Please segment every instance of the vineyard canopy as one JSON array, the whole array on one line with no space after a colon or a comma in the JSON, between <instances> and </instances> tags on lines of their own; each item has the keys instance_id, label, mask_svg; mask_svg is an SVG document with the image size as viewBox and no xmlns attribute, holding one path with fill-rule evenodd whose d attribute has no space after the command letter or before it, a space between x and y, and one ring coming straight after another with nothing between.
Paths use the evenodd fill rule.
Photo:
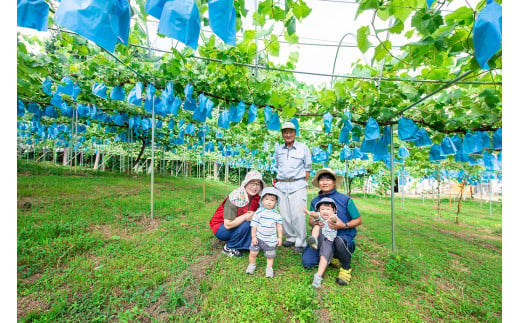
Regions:
<instances>
[{"instance_id":1,"label":"vineyard canopy","mask_svg":"<svg viewBox=\"0 0 520 323\"><path fill-rule=\"evenodd\" d=\"M277 57L284 42L299 47L298 28L313 10L303 1L259 1L255 10L246 11L246 1L187 1L183 11L191 28L175 34L161 35L161 22L166 10L152 15L151 5L167 7L163 1L90 1L92 9L100 9L100 27L111 31L88 36L84 25L74 28L59 17L63 7L80 14L75 1L39 1L49 7L47 27L41 20L45 15L18 10L18 25L46 31L46 37L31 37L20 29L18 35L18 102L17 106L19 143L23 145L45 145L49 142L83 152L107 151L119 148L135 157L153 143L156 148L173 155L181 153L195 159L202 156L246 167L273 171L271 153L280 141L280 124L291 120L297 127L300 139L312 147L316 167L331 166L338 169L345 158L364 165L381 161L390 166L389 147L392 125L406 122L417 127L402 135L397 126L399 139L394 148L406 148L411 156L398 162L408 163L418 169L430 169L429 161L436 163L442 159L445 167L495 171L501 162L502 101L501 46L484 60L476 59L482 39L501 40L501 4L492 1L464 2L453 11L444 8L449 2L403 1L359 1L356 16L371 15L373 23L346 32L356 35L357 50L372 55L369 63L356 61L349 74L333 75L331 84L317 87L297 81L294 69L298 60L297 48L284 60ZM177 46L162 50L150 46L149 39L156 31L162 38L175 37L187 46ZM218 20L212 5L224 5L224 12L235 13L235 31L231 21ZM462 151L450 141L456 133L462 137ZM483 15L491 23L481 23L489 27L475 35ZM397 36L409 42L395 46L392 39ZM19 1L19 8L34 8L26 1ZM476 149L464 150L473 140L477 140ZM196 32L198 26L202 28L196 42L191 38ZM253 29L245 29L246 21L252 21ZM108 5L112 19L104 18ZM375 22L386 24L388 28L380 28ZM105 19L113 22L108 26L101 23Z\"/></svg>"}]
</instances>

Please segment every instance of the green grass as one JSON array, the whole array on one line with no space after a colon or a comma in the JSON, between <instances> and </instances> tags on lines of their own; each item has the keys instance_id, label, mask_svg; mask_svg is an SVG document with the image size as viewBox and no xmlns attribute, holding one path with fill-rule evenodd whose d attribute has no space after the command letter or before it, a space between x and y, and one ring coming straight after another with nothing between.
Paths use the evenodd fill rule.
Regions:
<instances>
[{"instance_id":1,"label":"green grass","mask_svg":"<svg viewBox=\"0 0 520 323\"><path fill-rule=\"evenodd\" d=\"M206 180L206 202L202 197L202 179L155 176L154 219L150 219L150 179L146 176L132 176L81 170L76 173L72 169L22 162L18 163L17 265L18 269L18 320L23 322L170 321L262 322L281 321L421 322L426 321L461 322L500 322L502 318L501 203L493 203L493 215L489 217L489 204L476 201L462 201L461 224L455 224L456 203L442 200L440 215L431 200L406 199L403 211L400 197L395 200L395 239L397 252L392 253L392 236L389 198L353 196L363 218L352 263L352 283L348 286L339 286L334 281L338 269L328 268L321 290L314 290L310 285L315 271L302 269L300 258L289 249L280 248L274 264L275 278L264 278L265 258L259 257L257 271L251 276L245 274L247 258L229 258L221 254L222 244L215 239L207 223L219 203L235 186Z\"/></svg>"}]
</instances>

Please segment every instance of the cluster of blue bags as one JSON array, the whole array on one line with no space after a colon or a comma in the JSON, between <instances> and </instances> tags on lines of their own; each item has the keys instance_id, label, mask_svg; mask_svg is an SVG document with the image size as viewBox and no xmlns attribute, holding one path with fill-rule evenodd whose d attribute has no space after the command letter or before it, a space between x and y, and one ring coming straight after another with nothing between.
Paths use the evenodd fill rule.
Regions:
<instances>
[{"instance_id":1,"label":"cluster of blue bags","mask_svg":"<svg viewBox=\"0 0 520 323\"><path fill-rule=\"evenodd\" d=\"M68 29L94 42L109 52L113 52L117 43L128 45L128 41L130 26L130 7L127 0L61 0L54 16L55 23ZM201 26L199 10L194 0L147 0L145 7L146 11L152 16L160 20L158 28L159 33L178 40L196 50ZM208 0L208 7L210 26L214 33L226 43L232 45L236 45L236 11L233 5L233 0ZM49 5L43 0L17 0L17 25L42 31L46 31L49 11Z\"/></svg>"}]
</instances>

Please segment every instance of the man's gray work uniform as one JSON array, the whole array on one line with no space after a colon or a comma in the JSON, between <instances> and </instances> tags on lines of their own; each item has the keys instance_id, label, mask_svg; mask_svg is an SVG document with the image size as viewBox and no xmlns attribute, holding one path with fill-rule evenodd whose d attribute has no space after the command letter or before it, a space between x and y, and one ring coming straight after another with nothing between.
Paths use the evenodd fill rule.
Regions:
<instances>
[{"instance_id":1,"label":"man's gray work uniform","mask_svg":"<svg viewBox=\"0 0 520 323\"><path fill-rule=\"evenodd\" d=\"M275 163L277 170L277 177L276 188L281 192L280 203L280 211L283 221L283 230L286 237L286 241L294 242L296 247L306 247L306 217L303 211L307 206L307 181L305 180L306 172L311 172L312 161L310 151L305 144L295 141L292 147L288 149L285 144L279 145L275 150Z\"/></svg>"}]
</instances>

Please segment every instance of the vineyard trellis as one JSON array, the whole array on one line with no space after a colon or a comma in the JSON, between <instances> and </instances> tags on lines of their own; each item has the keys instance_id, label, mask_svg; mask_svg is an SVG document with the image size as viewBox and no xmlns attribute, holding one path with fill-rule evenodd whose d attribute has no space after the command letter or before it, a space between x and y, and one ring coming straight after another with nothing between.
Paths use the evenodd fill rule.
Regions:
<instances>
[{"instance_id":1,"label":"vineyard trellis","mask_svg":"<svg viewBox=\"0 0 520 323\"><path fill-rule=\"evenodd\" d=\"M269 6L262 0L254 12L272 22L270 27L255 21L255 30L244 30L244 38L235 46L220 44L214 35L204 39L196 54L187 47L156 56L149 43L148 13L142 11L144 0L140 0L134 8L134 27L129 33L134 44L118 45L112 51L92 45L77 34L62 27L49 29L53 36L43 41L18 34L18 159L25 152L28 160L31 148L35 160L37 146L43 146L43 155L37 159L46 159L48 142L52 142L53 162L57 163L61 151L63 164L72 167L83 166L85 153L95 169L114 168L119 161L119 172L147 173L151 176L150 217L154 216L154 177L157 164L162 174L170 161L170 174L189 176L194 168L199 178L199 165L202 160L203 198L205 202L206 164L216 180L222 172L226 184L230 178L230 166L237 170L239 183L242 169L258 168L268 174L273 173L270 150L279 140L279 119L292 120L301 126L301 140L314 144L313 167L331 166L346 176L345 191L351 192L350 179L360 175L355 172L357 166L369 169L369 187L383 166L390 172L389 188L391 197L392 251L396 249L394 235L395 150L400 144L412 150L410 158L402 161L402 173L406 169L422 178L434 175L437 185L431 187L432 205L441 213L441 170L464 169L463 175L455 177L462 185L471 180L480 183L480 201L485 168L488 184L490 215L492 211L491 175L501 178L499 159L501 148L501 49L488 58L489 68L482 69L476 59L474 27L479 12L487 7L484 0L472 9L469 3L452 13L442 15L442 2L431 8L431 3L401 8L393 0L382 3L361 0L358 12L371 14L388 25L382 30L369 25L358 28L358 47L363 54L368 50L368 29L377 35L386 31L386 40L379 39L370 65L356 63L351 75L331 75L331 86L318 89L296 82L291 69L297 59L291 56L285 64L275 64L268 58L278 55L278 36L268 34L276 24L283 29L290 43L297 36L292 27L284 23L291 14L301 21L308 15L304 1L287 1L289 10L283 10L274 2ZM432 159L433 143L429 151L421 148L416 140L395 140L394 127L404 118L411 120L435 142L443 141L451 134L486 134L493 131L493 144L467 153L463 148L460 155L449 153ZM370 119L376 120L378 127L390 127L390 137L382 155L363 149L368 138L361 140L362 130ZM142 81L146 86L146 94L133 105L129 96L120 102L94 92L108 84L132 93ZM406 20L412 20L408 33L418 38L399 48L399 54L392 53L390 34L402 33ZM361 157L340 157L346 148L361 152ZM28 45L41 44L41 52L29 52ZM237 110L247 105L249 109L245 119ZM232 115L226 124L219 123L224 115ZM219 148L216 154L208 148L216 142ZM90 113L80 116L79 110L85 106ZM205 12L209 3L202 1L200 11ZM236 17L243 20L247 14L239 10ZM271 9L279 9L285 14L273 15ZM464 136L462 148L473 138ZM159 123L168 122L168 129L157 127ZM199 125L198 134L187 132ZM409 75L410 70L421 71L418 75ZM403 208L405 185L401 185ZM363 173L363 194L367 184ZM224 138L217 137L220 131L226 132ZM346 138L340 138L346 127ZM161 152L158 164L155 154ZM464 195L461 189L459 206ZM55 23L53 14L48 21ZM53 102L58 95L60 103Z\"/></svg>"}]
</instances>

